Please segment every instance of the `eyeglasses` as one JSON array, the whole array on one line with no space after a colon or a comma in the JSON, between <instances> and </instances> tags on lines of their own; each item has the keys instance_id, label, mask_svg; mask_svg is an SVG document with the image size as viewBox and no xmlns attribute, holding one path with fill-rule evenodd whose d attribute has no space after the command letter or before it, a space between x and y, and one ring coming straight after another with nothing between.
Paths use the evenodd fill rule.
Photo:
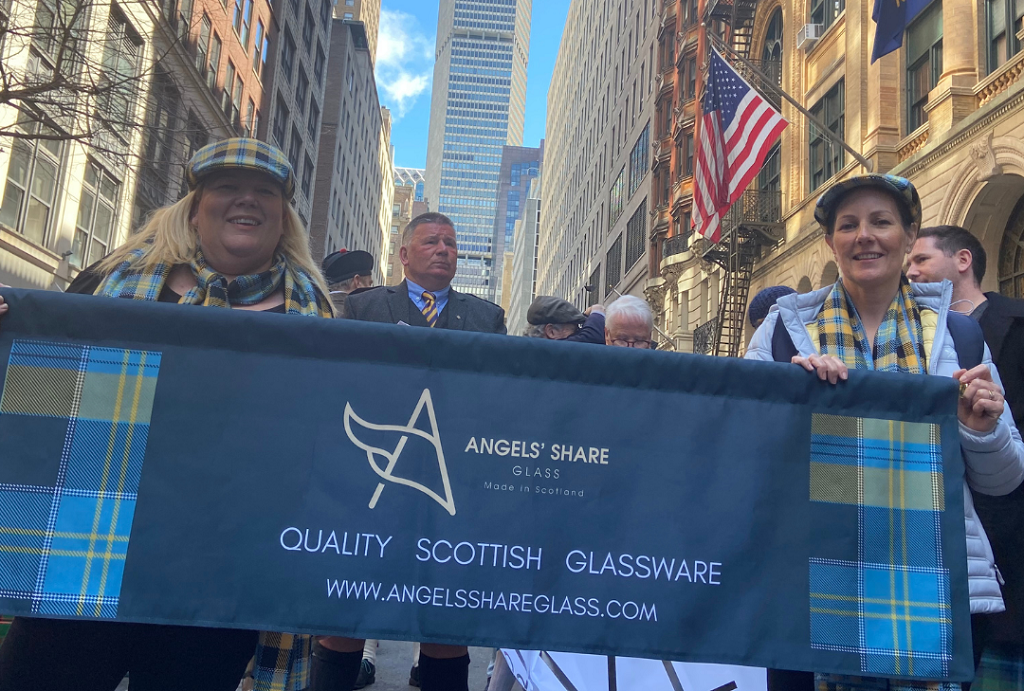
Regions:
<instances>
[{"instance_id":1,"label":"eyeglasses","mask_svg":"<svg viewBox=\"0 0 1024 691\"><path fill-rule=\"evenodd\" d=\"M612 339L612 345L620 347L626 347L642 349L656 349L657 343L651 340L636 340Z\"/></svg>"}]
</instances>

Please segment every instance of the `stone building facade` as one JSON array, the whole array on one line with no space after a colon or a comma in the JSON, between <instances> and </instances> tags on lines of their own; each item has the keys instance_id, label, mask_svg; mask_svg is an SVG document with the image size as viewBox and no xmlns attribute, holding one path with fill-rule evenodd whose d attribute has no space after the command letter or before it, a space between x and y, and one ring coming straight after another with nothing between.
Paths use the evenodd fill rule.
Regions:
<instances>
[{"instance_id":1,"label":"stone building facade","mask_svg":"<svg viewBox=\"0 0 1024 691\"><path fill-rule=\"evenodd\" d=\"M1024 84L1018 79L1024 70L1024 36L1020 15L1009 0L990 0L983 4L959 0L933 0L907 29L902 48L871 64L870 53L874 32L870 1L856 0L834 3L774 0L757 3L749 29L748 55L760 68L761 75L744 74L757 86L767 78L774 81L871 162L875 170L910 177L922 195L925 225L958 223L979 236L990 256L984 288L1024 297L1024 202ZM822 136L796 109L761 89L776 102L790 123L748 191L750 201L740 214L756 209L765 225L749 275L747 300L764 287L783 284L804 292L830 284L838 277L836 265L812 216L817 196L835 180L867 172L851 155ZM728 274L711 260L714 249L690 236L688 178L675 172L669 178L671 216L664 234L652 234L652 264L646 292L662 323L681 350L710 351ZM806 24L820 24L820 38L796 44ZM661 10L666 22L683 12L680 2L670 2ZM753 331L746 323L744 343Z\"/></svg>"},{"instance_id":2,"label":"stone building facade","mask_svg":"<svg viewBox=\"0 0 1024 691\"><path fill-rule=\"evenodd\" d=\"M538 294L557 295L583 308L595 302L611 302L619 293L642 295L649 272L647 256L652 204L652 131L656 100L655 53L661 20L659 0L572 0L548 93L544 172L542 178Z\"/></svg>"}]
</instances>

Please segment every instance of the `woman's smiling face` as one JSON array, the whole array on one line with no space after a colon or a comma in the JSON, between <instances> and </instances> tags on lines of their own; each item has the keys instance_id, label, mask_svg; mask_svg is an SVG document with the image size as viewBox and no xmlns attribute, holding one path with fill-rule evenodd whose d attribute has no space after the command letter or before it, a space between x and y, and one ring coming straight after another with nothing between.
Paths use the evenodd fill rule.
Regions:
<instances>
[{"instance_id":1,"label":"woman's smiling face","mask_svg":"<svg viewBox=\"0 0 1024 691\"><path fill-rule=\"evenodd\" d=\"M898 203L892 195L877 189L863 188L852 191L843 198L837 208L831 234L826 236L826 242L832 250L844 281L866 288L875 285L887 285L898 279L917 230L915 223L909 229L904 227Z\"/></svg>"}]
</instances>

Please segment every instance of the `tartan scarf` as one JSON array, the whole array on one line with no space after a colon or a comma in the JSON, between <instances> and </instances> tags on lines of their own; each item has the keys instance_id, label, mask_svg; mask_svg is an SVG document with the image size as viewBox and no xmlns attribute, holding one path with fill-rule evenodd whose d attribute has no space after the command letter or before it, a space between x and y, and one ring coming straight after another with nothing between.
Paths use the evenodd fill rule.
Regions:
<instances>
[{"instance_id":1,"label":"tartan scarf","mask_svg":"<svg viewBox=\"0 0 1024 691\"><path fill-rule=\"evenodd\" d=\"M201 251L197 251L195 259L189 264L198 284L180 298L179 303L221 307L256 304L275 292L284 283L285 313L308 316L333 317L330 300L320 292L309 275L293 266L281 255L276 255L274 265L264 273L240 276L230 282L209 267ZM260 631L253 672L255 691L302 691L308 687L312 636ZM162 263L145 272L133 267L145 254L146 250L140 249L133 252L102 281L94 294L110 297L154 301L158 299L172 267Z\"/></svg>"},{"instance_id":2,"label":"tartan scarf","mask_svg":"<svg viewBox=\"0 0 1024 691\"><path fill-rule=\"evenodd\" d=\"M877 331L873 347L869 343L857 310L845 289L841 279L837 280L818 314L817 321L820 354L836 356L851 369L859 369L922 374L926 373L923 332L920 309L915 300L906 277L902 275L899 289Z\"/></svg>"},{"instance_id":3,"label":"tartan scarf","mask_svg":"<svg viewBox=\"0 0 1024 691\"><path fill-rule=\"evenodd\" d=\"M267 271L257 274L242 275L229 282L226 278L209 267L200 249L190 265L198 284L179 299L179 303L221 307L257 304L284 285L285 311L289 314L329 317L333 315L329 301L317 288L313 279L305 272L293 266L281 254L275 255L274 265ZM148 250L140 249L132 252L103 280L94 294L109 297L154 301L158 300L172 267L162 263L148 270L139 270L136 265Z\"/></svg>"}]
</instances>

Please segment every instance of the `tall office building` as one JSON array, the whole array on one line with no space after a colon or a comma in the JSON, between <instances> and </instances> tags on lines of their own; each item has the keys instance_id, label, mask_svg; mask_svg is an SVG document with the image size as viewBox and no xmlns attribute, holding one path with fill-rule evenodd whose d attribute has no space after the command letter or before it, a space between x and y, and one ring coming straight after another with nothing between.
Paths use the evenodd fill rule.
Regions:
<instances>
[{"instance_id":1,"label":"tall office building","mask_svg":"<svg viewBox=\"0 0 1024 691\"><path fill-rule=\"evenodd\" d=\"M358 21L363 23L371 64L375 64L381 13L381 0L337 0L334 7L334 17L346 20Z\"/></svg>"},{"instance_id":2,"label":"tall office building","mask_svg":"<svg viewBox=\"0 0 1024 691\"><path fill-rule=\"evenodd\" d=\"M522 335L527 327L526 314L537 294L539 231L541 208L540 191L542 178L538 177L529 182L521 218L515 224L512 258L511 285L508 291L508 302L507 319L508 333L512 335Z\"/></svg>"},{"instance_id":3,"label":"tall office building","mask_svg":"<svg viewBox=\"0 0 1024 691\"><path fill-rule=\"evenodd\" d=\"M543 155L543 140L540 148L534 148L506 146L503 150L496 199L496 211L494 221L494 274L497 283L494 301L507 310L512 268L511 261L516 223L521 217L530 182L538 176Z\"/></svg>"},{"instance_id":4,"label":"tall office building","mask_svg":"<svg viewBox=\"0 0 1024 691\"><path fill-rule=\"evenodd\" d=\"M531 0L440 0L427 159L426 196L431 208L449 216L456 225L461 258L453 285L459 289L494 301L500 276L494 274L495 244L494 232L495 202L503 146L522 144L524 121L531 10Z\"/></svg>"},{"instance_id":5,"label":"tall office building","mask_svg":"<svg viewBox=\"0 0 1024 691\"><path fill-rule=\"evenodd\" d=\"M650 133L657 95L665 86L655 75L655 49L659 28L658 4L643 0L572 0L548 94L540 240L539 293L565 298L582 309L595 302L611 302L620 294L643 296L648 272L647 251L652 189L651 160L659 160Z\"/></svg>"}]
</instances>

